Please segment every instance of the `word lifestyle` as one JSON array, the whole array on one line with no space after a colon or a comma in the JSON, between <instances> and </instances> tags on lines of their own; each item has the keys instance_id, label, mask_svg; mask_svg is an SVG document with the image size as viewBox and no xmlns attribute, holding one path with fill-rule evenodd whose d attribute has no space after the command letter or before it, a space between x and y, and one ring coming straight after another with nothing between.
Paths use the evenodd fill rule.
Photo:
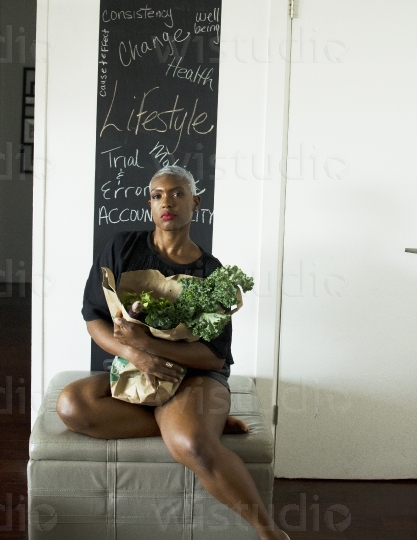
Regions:
<instances>
[{"instance_id":1,"label":"word lifestyle","mask_svg":"<svg viewBox=\"0 0 417 540\"><path fill-rule=\"evenodd\" d=\"M115 129L120 132L130 131L137 135L141 129L146 132L155 131L159 133L178 132L178 137L174 148L168 151L172 153L176 151L180 143L183 134L192 135L192 132L202 135L206 135L214 129L214 124L208 125L206 123L208 115L207 112L198 112L198 105L199 99L196 98L192 107L192 113L184 107L179 107L179 103L180 95L176 95L173 107L162 111L145 109L146 100L151 93L156 92L159 88L158 86L144 92L139 108L133 107L129 115L126 119L126 123L118 124L111 122L111 118L113 107L117 102L116 108L119 109L126 103L126 96L122 96L120 102L116 100L118 80L116 81L112 100L100 133L101 138L106 129L111 128ZM160 101L165 102L165 97ZM136 99L135 95L132 99Z\"/></svg>"},{"instance_id":2,"label":"word lifestyle","mask_svg":"<svg viewBox=\"0 0 417 540\"><path fill-rule=\"evenodd\" d=\"M198 66L196 71L182 67L180 65L183 59L181 56L179 59L173 59L169 65L165 74L166 76L170 71L172 67L172 76L175 77L187 79L192 83L195 83L204 85L208 82L210 89L213 90L212 85L212 80L211 75L213 72L213 68L204 68L200 74L200 65Z\"/></svg>"}]
</instances>

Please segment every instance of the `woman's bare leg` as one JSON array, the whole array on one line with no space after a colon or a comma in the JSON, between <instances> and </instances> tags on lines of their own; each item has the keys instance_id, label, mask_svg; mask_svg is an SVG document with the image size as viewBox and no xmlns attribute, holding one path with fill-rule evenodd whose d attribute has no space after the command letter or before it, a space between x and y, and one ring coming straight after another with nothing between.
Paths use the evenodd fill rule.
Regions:
<instances>
[{"instance_id":1,"label":"woman's bare leg","mask_svg":"<svg viewBox=\"0 0 417 540\"><path fill-rule=\"evenodd\" d=\"M73 382L63 389L57 401L57 411L62 420L70 430L99 438L110 439L160 436L160 431L154 416L154 408L129 403L113 398L110 391L109 373L101 373Z\"/></svg>"},{"instance_id":2,"label":"woman's bare leg","mask_svg":"<svg viewBox=\"0 0 417 540\"><path fill-rule=\"evenodd\" d=\"M221 444L220 439L230 406L230 395L226 388L216 380L206 377L184 379L175 396L171 401L155 410L155 416L161 431L162 436L171 454L175 460L193 470L206 490L215 498L241 515L258 533L262 540L283 540L288 538L275 524L266 509L251 475L242 460L234 453Z\"/></svg>"},{"instance_id":3,"label":"woman's bare leg","mask_svg":"<svg viewBox=\"0 0 417 540\"><path fill-rule=\"evenodd\" d=\"M63 389L57 401L57 411L62 420L70 430L99 438L109 439L160 436L160 431L154 416L154 407L149 407L128 403L111 397L109 377L109 373L102 373L75 381ZM248 429L245 423L235 417L228 417L224 426L224 433L244 433Z\"/></svg>"}]
</instances>

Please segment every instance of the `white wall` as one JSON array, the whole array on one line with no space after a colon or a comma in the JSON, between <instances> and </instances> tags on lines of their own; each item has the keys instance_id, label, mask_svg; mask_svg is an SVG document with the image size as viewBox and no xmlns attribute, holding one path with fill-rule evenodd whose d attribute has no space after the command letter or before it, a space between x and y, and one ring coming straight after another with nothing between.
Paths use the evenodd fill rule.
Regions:
<instances>
[{"instance_id":1,"label":"white wall","mask_svg":"<svg viewBox=\"0 0 417 540\"><path fill-rule=\"evenodd\" d=\"M223 18L219 97L214 234L213 251L224 262L237 264L255 278L255 290L244 298L244 308L234 317L234 353L237 361L232 372L254 375L264 409L269 418L272 414L272 405L275 395L277 344L279 324L281 264L280 260L283 231L284 182L281 177L281 170L285 171L286 120L287 68L288 5L285 1L262 1L255 4L251 1L229 0L223 2L222 14Z\"/></svg>"},{"instance_id":2,"label":"white wall","mask_svg":"<svg viewBox=\"0 0 417 540\"><path fill-rule=\"evenodd\" d=\"M35 294L33 296L32 380L33 407L35 414L45 387L54 374L64 369L89 369L90 343L80 311L84 283L92 262L93 220L92 216L94 187L97 51L99 20L99 2L38 0L37 38L38 42L36 82L37 92L36 111L34 191L33 272Z\"/></svg>"},{"instance_id":3,"label":"white wall","mask_svg":"<svg viewBox=\"0 0 417 540\"><path fill-rule=\"evenodd\" d=\"M99 1L38 0L38 39L44 46L39 49L37 77L37 104L34 224L34 272L40 293L33 297L33 406L35 414L45 386L56 372L66 369L89 369L90 343L80 312L83 287L92 259L95 147L95 123ZM265 405L270 408L276 336L276 288L267 288L277 277L279 208L280 180L279 166L274 169L273 180L264 181L264 154L273 151L278 164L281 158L281 142L285 72L285 61L276 53L282 41L285 46L287 3L281 0L259 2L223 0L217 162L215 202L214 253L225 263L237 264L257 279L257 290L246 296L244 308L236 315L233 351L236 363L233 372L255 376L260 368L264 379L269 379L268 389L264 393ZM264 232L263 208L269 208L275 198L276 227ZM271 43L276 48L272 62L267 55L271 16L278 21L279 33L275 30ZM270 333L259 343L258 320L269 322ZM257 350L263 350L262 369L257 364ZM270 192L264 190L265 183L274 185ZM265 136L268 131L274 135L266 143ZM270 95L277 89L278 102ZM65 301L65 317L60 316ZM270 76L278 71L278 80ZM268 264L262 264L263 254Z\"/></svg>"},{"instance_id":4,"label":"white wall","mask_svg":"<svg viewBox=\"0 0 417 540\"><path fill-rule=\"evenodd\" d=\"M340 0L333 2L318 0L300 0L298 18L294 19L289 122L289 159L286 201L283 296L279 371L279 420L277 432L276 474L280 476L309 478L416 478L417 422L417 255L404 252L406 247L417 247L417 106L416 102L417 80L415 76L417 4L409 0Z\"/></svg>"}]
</instances>

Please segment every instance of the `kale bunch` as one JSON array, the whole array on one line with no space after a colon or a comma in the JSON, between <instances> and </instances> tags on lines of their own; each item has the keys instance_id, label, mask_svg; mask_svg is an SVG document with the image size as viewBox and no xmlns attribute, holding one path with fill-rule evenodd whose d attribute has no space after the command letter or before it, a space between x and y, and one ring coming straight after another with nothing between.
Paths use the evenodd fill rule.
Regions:
<instances>
[{"instance_id":1,"label":"kale bunch","mask_svg":"<svg viewBox=\"0 0 417 540\"><path fill-rule=\"evenodd\" d=\"M152 296L152 291L144 292L138 295L131 293L125 293L121 301L131 317L141 320L153 328L164 329L174 328L181 323L185 323L195 336L201 337L206 341L210 341L219 335L230 321L231 317L230 309L238 303L237 294L238 286L245 292L250 291L253 287L253 279L245 274L236 266L224 266L216 269L211 275L204 279L192 277L182 278L178 281L183 288L174 303L162 297L156 298Z\"/></svg>"}]
</instances>

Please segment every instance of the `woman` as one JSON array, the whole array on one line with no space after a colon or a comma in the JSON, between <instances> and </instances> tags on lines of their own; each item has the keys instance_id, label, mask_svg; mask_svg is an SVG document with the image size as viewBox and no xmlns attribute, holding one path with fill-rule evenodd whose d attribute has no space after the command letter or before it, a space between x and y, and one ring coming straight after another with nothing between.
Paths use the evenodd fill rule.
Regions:
<instances>
[{"instance_id":1,"label":"woman","mask_svg":"<svg viewBox=\"0 0 417 540\"><path fill-rule=\"evenodd\" d=\"M187 372L174 398L162 406L152 407L131 404L111 397L108 373L104 373L74 382L64 389L58 399L57 409L60 416L69 429L95 437L108 439L161 436L174 459L194 471L207 491L218 500L231 508L239 506L239 512L265 540L288 540L288 536L276 526L265 508L251 476L240 458L221 444L220 437L223 433L244 433L248 427L241 421L228 415L230 407L230 394L227 381L233 361L230 350L231 340L231 325L217 338L209 343L202 340L190 343L169 341L154 338L146 331L146 327L117 318L112 322L104 298L101 285L101 266L112 268L117 280L122 272L148 268L159 269L165 276L183 273L205 277L220 265L219 261L203 251L190 239L189 234L193 212L197 210L200 202L192 175L181 167L169 166L157 171L150 183L150 205L156 229L152 233L136 232L121 233L112 238L92 268L85 290L83 312L88 331L95 342L110 354L125 358L141 371L171 382L177 381L186 367Z\"/></svg>"}]
</instances>

